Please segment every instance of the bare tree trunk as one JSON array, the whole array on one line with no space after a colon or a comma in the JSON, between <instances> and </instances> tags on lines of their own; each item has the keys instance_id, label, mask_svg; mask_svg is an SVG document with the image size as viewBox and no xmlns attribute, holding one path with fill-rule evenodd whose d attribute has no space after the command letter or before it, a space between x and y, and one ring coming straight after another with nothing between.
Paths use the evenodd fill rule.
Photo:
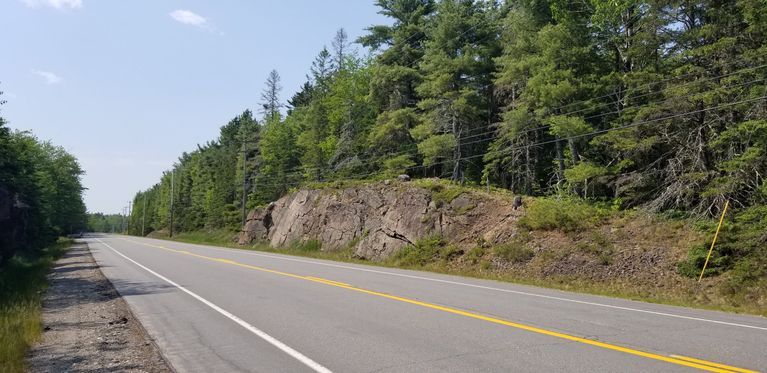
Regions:
<instances>
[{"instance_id":1,"label":"bare tree trunk","mask_svg":"<svg viewBox=\"0 0 767 373\"><path fill-rule=\"evenodd\" d=\"M559 187L564 180L564 172L565 168L563 151L561 141L558 137L555 142L556 148L556 153L558 164L557 180L557 184Z\"/></svg>"},{"instance_id":2,"label":"bare tree trunk","mask_svg":"<svg viewBox=\"0 0 767 373\"><path fill-rule=\"evenodd\" d=\"M531 155L530 146L530 142L529 140L527 145L526 143L525 156L525 180L524 187L526 195L531 195L532 185L533 180L534 176L533 176Z\"/></svg>"},{"instance_id":3,"label":"bare tree trunk","mask_svg":"<svg viewBox=\"0 0 767 373\"><path fill-rule=\"evenodd\" d=\"M579 152L577 148L577 144L575 143L575 139L569 139L568 141L571 149L572 157L573 164L576 165L578 164L580 159Z\"/></svg>"},{"instance_id":4,"label":"bare tree trunk","mask_svg":"<svg viewBox=\"0 0 767 373\"><path fill-rule=\"evenodd\" d=\"M461 178L461 169L460 165L461 153L461 130L459 129L458 122L453 114L452 121L452 131L456 139L456 145L454 149L454 166L452 175L452 179L455 183Z\"/></svg>"}]
</instances>

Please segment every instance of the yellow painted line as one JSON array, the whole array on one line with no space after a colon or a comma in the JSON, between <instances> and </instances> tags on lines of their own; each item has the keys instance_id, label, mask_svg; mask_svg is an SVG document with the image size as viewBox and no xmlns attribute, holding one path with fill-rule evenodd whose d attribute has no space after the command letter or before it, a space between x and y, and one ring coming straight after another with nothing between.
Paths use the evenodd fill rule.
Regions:
<instances>
[{"instance_id":1,"label":"yellow painted line","mask_svg":"<svg viewBox=\"0 0 767 373\"><path fill-rule=\"evenodd\" d=\"M760 373L755 371L725 365L708 361L674 355L667 356L648 352L562 333L550 330L471 312L412 299L360 288L343 283L316 277L304 276L241 263L234 261L206 256L169 248L163 246L143 243L139 241L124 239L124 240L169 251L188 255L260 271L333 286L415 305L444 312L493 323L527 331L611 350L642 357L711 372L724 373Z\"/></svg>"},{"instance_id":2,"label":"yellow painted line","mask_svg":"<svg viewBox=\"0 0 767 373\"><path fill-rule=\"evenodd\" d=\"M759 373L759 372L742 368L735 367L722 364L716 363L684 356L678 355L670 355L671 357L682 360L698 363L728 370L735 372L744 373Z\"/></svg>"},{"instance_id":3,"label":"yellow painted line","mask_svg":"<svg viewBox=\"0 0 767 373\"><path fill-rule=\"evenodd\" d=\"M310 280L315 281L319 281L325 283L331 284L332 285L336 285L348 287L352 287L350 284L331 280L316 277L310 276L304 276L304 278Z\"/></svg>"}]
</instances>

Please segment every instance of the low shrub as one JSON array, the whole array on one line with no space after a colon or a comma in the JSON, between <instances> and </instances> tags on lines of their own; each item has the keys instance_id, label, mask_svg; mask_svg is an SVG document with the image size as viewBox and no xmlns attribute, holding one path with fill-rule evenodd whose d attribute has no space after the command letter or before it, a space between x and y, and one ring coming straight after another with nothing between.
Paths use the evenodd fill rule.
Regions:
<instances>
[{"instance_id":1,"label":"low shrub","mask_svg":"<svg viewBox=\"0 0 767 373\"><path fill-rule=\"evenodd\" d=\"M609 240L610 239L600 232L593 232L589 237L588 242L581 241L576 246L577 250L596 256L600 265L608 265L612 263L614 251L614 247L613 242Z\"/></svg>"},{"instance_id":2,"label":"low shrub","mask_svg":"<svg viewBox=\"0 0 767 373\"><path fill-rule=\"evenodd\" d=\"M450 203L461 194L469 190L468 188L457 185L450 184L448 181L437 180L433 179L420 179L414 181L414 184L426 189L432 192L432 199L438 207L439 206Z\"/></svg>"},{"instance_id":3,"label":"low shrub","mask_svg":"<svg viewBox=\"0 0 767 373\"><path fill-rule=\"evenodd\" d=\"M403 248L391 257L390 261L397 265L404 266L424 266L431 263L438 262L446 262L454 259L463 254L463 250L453 245L448 244L446 240L442 237L437 235L431 235L418 240L413 245L409 245Z\"/></svg>"},{"instance_id":4,"label":"low shrub","mask_svg":"<svg viewBox=\"0 0 767 373\"><path fill-rule=\"evenodd\" d=\"M524 242L518 240L514 240L505 244L493 247L493 254L498 257L513 263L519 263L526 262L532 259L535 254L533 250L526 246Z\"/></svg>"},{"instance_id":5,"label":"low shrub","mask_svg":"<svg viewBox=\"0 0 767 373\"><path fill-rule=\"evenodd\" d=\"M697 278L701 273L707 257L710 243L707 244L697 245L689 250L686 259L677 265L677 272L681 275L692 278ZM710 276L719 274L725 270L729 265L731 261L730 257L721 253L715 249L712 253L704 275Z\"/></svg>"},{"instance_id":6,"label":"low shrub","mask_svg":"<svg viewBox=\"0 0 767 373\"><path fill-rule=\"evenodd\" d=\"M734 292L757 283L767 275L767 206L755 206L736 213L734 218L726 219L719 234L718 240L711 256L704 276L714 276L729 270L728 287ZM703 244L692 247L688 252L687 259L679 263L677 268L679 273L688 277L698 277L702 269L711 244L710 240ZM712 238L716 227L714 221L704 221L697 224L697 228L712 233Z\"/></svg>"},{"instance_id":7,"label":"low shrub","mask_svg":"<svg viewBox=\"0 0 767 373\"><path fill-rule=\"evenodd\" d=\"M468 251L464 257L464 259L468 262L472 264L477 264L481 261L484 256L486 252L485 248L481 246L476 246Z\"/></svg>"},{"instance_id":8,"label":"low shrub","mask_svg":"<svg viewBox=\"0 0 767 373\"><path fill-rule=\"evenodd\" d=\"M550 198L536 198L526 209L525 215L519 221L520 226L533 230L550 230L559 229L566 232L582 230L586 228L595 226L612 214L613 210L609 208L598 207L581 200L565 198L560 199Z\"/></svg>"}]
</instances>

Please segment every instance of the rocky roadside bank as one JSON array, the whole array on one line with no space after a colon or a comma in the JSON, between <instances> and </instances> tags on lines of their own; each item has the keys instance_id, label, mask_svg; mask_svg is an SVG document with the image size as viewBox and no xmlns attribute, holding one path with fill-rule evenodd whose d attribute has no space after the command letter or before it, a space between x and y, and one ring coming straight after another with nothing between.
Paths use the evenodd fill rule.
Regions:
<instances>
[{"instance_id":1,"label":"rocky roadside bank","mask_svg":"<svg viewBox=\"0 0 767 373\"><path fill-rule=\"evenodd\" d=\"M265 242L276 248L288 246L295 242L320 241L324 250L335 250L350 247L356 257L377 261L385 259L402 248L428 235L438 235L450 242L467 250L477 245L478 240L493 244L499 244L507 241L513 237L517 229L515 222L523 213L523 209L517 209L512 199L453 186L436 179L426 179L419 182L386 181L345 188L303 189L283 197L268 206L251 211L238 241L241 246L257 242Z\"/></svg>"},{"instance_id":2,"label":"rocky roadside bank","mask_svg":"<svg viewBox=\"0 0 767 373\"><path fill-rule=\"evenodd\" d=\"M94 260L86 244L80 243L69 250L56 264L49 276L49 285L43 301L43 316L44 330L41 342L30 351L27 357L28 372L172 372L144 329L132 314L128 306L103 274Z\"/></svg>"}]
</instances>

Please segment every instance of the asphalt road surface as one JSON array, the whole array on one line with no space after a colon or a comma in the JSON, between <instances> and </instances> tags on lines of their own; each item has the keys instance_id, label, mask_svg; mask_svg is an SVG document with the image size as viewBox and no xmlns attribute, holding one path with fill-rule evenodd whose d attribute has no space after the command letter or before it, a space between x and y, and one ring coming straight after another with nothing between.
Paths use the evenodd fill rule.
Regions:
<instances>
[{"instance_id":1,"label":"asphalt road surface","mask_svg":"<svg viewBox=\"0 0 767 373\"><path fill-rule=\"evenodd\" d=\"M642 372L682 372L689 371L740 372L767 371L767 318L651 304L489 281L420 272L351 264L134 237L103 236L86 238L96 260L155 341L170 364L179 372Z\"/></svg>"}]
</instances>

